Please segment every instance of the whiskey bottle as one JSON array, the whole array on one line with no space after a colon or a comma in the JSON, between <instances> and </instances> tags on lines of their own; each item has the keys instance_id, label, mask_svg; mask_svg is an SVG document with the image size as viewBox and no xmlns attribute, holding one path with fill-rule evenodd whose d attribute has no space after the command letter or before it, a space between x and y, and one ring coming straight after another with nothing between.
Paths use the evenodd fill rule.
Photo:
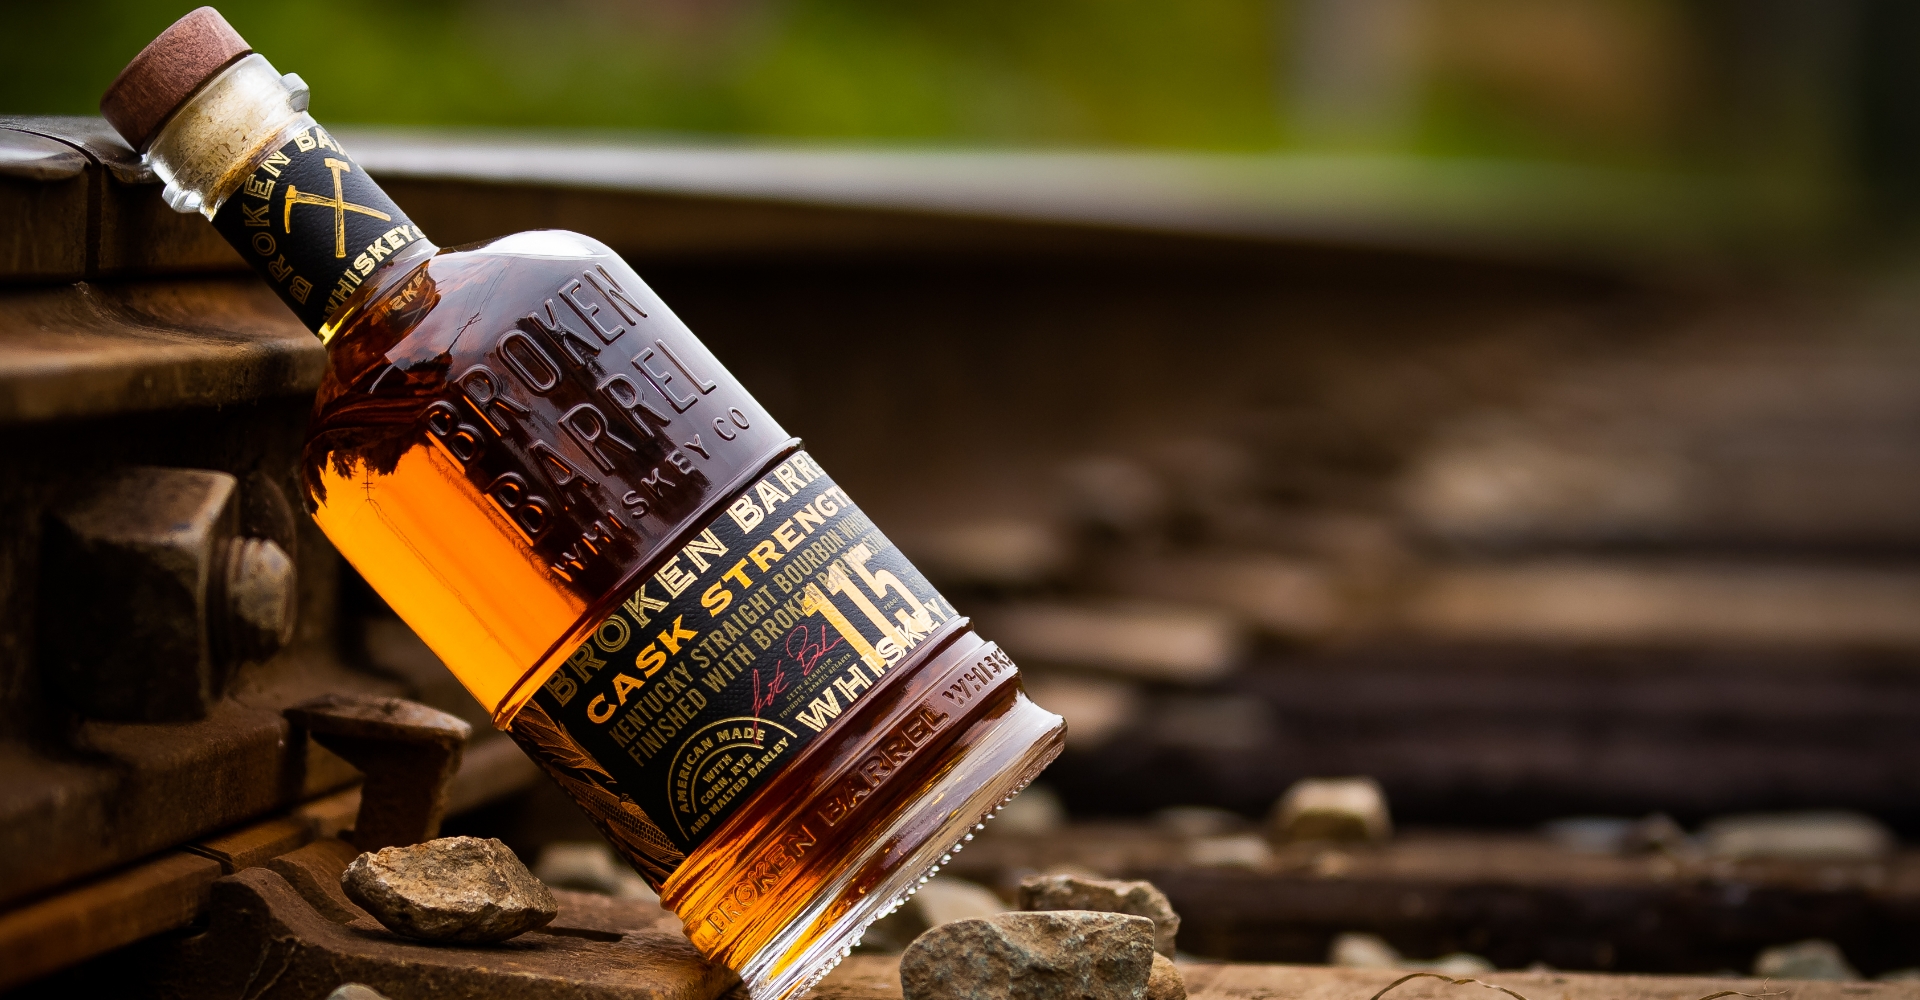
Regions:
<instances>
[{"instance_id":1,"label":"whiskey bottle","mask_svg":"<svg viewBox=\"0 0 1920 1000\"><path fill-rule=\"evenodd\" d=\"M702 953L738 972L757 1000L781 1000L810 986L1060 751L1064 724L1025 697L1014 664L926 581L801 445L787 434L624 261L599 241L567 231L531 231L459 248L438 248L306 111L306 85L279 73L211 8L199 8L156 37L107 89L101 111L158 174L173 209L203 214L327 347L302 465L305 506L342 554L654 887ZM816 372L836 392L830 358Z\"/></svg>"}]
</instances>

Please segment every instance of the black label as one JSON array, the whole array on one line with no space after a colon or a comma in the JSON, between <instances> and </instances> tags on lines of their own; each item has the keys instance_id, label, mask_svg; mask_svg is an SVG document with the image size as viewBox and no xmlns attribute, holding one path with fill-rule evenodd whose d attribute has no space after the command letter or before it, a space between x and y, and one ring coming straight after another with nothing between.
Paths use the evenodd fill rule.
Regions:
<instances>
[{"instance_id":1,"label":"black label","mask_svg":"<svg viewBox=\"0 0 1920 1000\"><path fill-rule=\"evenodd\" d=\"M721 507L718 517L644 580L548 680L512 724L512 731L657 879L666 874L836 718L846 712L956 612L804 451L789 458Z\"/></svg>"},{"instance_id":2,"label":"black label","mask_svg":"<svg viewBox=\"0 0 1920 1000\"><path fill-rule=\"evenodd\" d=\"M329 317L387 257L425 236L324 129L316 126L296 132L285 144L267 153L212 219L216 228L269 283L309 329L318 331Z\"/></svg>"}]
</instances>

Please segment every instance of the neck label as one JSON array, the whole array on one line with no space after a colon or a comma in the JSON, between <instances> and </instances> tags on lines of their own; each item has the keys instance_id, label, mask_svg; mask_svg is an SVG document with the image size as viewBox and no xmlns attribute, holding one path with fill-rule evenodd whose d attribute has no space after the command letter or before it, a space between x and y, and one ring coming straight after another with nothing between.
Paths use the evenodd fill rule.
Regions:
<instances>
[{"instance_id":1,"label":"neck label","mask_svg":"<svg viewBox=\"0 0 1920 1000\"><path fill-rule=\"evenodd\" d=\"M329 317L388 257L425 236L323 127L313 126L293 133L284 144L266 153L214 216L214 226L273 288L309 329L318 331Z\"/></svg>"}]
</instances>

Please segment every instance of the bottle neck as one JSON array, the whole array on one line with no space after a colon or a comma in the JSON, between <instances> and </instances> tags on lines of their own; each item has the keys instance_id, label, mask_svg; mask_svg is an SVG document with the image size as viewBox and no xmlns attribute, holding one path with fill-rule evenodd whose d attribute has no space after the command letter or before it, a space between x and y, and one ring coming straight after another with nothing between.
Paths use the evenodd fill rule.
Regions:
<instances>
[{"instance_id":1,"label":"bottle neck","mask_svg":"<svg viewBox=\"0 0 1920 1000\"><path fill-rule=\"evenodd\" d=\"M305 86L295 77L279 75L262 55L252 54L241 58L197 91L166 123L147 150L147 160L166 185L163 197L178 212L201 212L316 334L331 330L357 292L368 283L381 283L391 265L415 263L435 248L334 138L305 112Z\"/></svg>"}]
</instances>

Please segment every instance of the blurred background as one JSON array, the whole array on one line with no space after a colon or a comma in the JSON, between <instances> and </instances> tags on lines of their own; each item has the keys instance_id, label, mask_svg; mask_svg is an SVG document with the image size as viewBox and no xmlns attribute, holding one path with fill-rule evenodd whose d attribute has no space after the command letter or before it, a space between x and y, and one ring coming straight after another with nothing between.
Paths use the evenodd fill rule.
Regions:
<instances>
[{"instance_id":1,"label":"blurred background","mask_svg":"<svg viewBox=\"0 0 1920 1000\"><path fill-rule=\"evenodd\" d=\"M953 869L955 909L1010 901L1021 876L1052 870L1155 879L1186 917L1181 949L1209 957L1416 966L1452 952L1495 966L1839 976L1910 974L1919 945L1920 737L1920 290L1912 266L1920 193L1920 6L1895 0L1322 0L890 4L852 0L573 0L546 4L281 0L222 8L258 51L312 85L313 107L434 238L450 244L543 225L580 229L618 248L951 597L1019 660L1037 701L1069 717L1068 752ZM0 112L88 116L107 82L185 3L5 3ZM558 792L533 781L475 801L448 829L502 836L529 859L560 849L578 885L633 889L591 852L593 835ZM338 586L337 655L434 705L473 715L469 699L347 570ZM837 364L833 392L807 379L823 351Z\"/></svg>"},{"instance_id":2,"label":"blurred background","mask_svg":"<svg viewBox=\"0 0 1920 1000\"><path fill-rule=\"evenodd\" d=\"M1122 2L880 4L843 0L577 0L535 5L487 2L309 2L228 4L227 16L257 47L309 79L326 119L346 123L626 131L709 141L761 140L1014 148L1192 151L1514 162L1696 181L1738 190L1745 209L1881 230L1904 219L1914 186L1920 73L1910 56L1920 17L1899 0L1214 0L1185 4ZM135 0L4 4L15 38L60 39L60 44L13 44L0 71L0 99L15 113L87 114L124 60L180 12L181 4Z\"/></svg>"}]
</instances>

